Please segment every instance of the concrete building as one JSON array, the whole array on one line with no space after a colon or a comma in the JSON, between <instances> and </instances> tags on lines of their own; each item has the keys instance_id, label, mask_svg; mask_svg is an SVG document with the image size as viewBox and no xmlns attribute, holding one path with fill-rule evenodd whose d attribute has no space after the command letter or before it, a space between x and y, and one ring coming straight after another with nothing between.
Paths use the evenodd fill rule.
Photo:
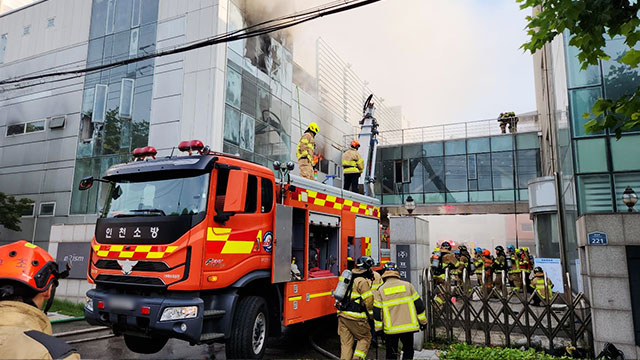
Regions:
<instances>
[{"instance_id":1,"label":"concrete building","mask_svg":"<svg viewBox=\"0 0 640 360\"><path fill-rule=\"evenodd\" d=\"M640 358L640 289L639 272L640 216L636 212L630 213L622 201L622 194L628 186L636 190L640 189L640 159L637 155L640 147L640 136L636 129L625 132L618 141L611 132L586 133L582 114L589 111L599 97L618 99L623 93L632 93L640 83L637 69L632 69L618 61L627 49L623 38L608 39L604 50L611 58L582 70L577 58L577 49L568 45L571 36L565 32L534 55L537 102L542 132L541 143L541 166L544 177L529 183L532 214L536 219L536 230L548 232L547 244L557 239L564 269L569 273L573 290L584 292L590 302L592 311L595 352L600 352L606 342L612 343L624 352L626 358Z\"/></svg>"},{"instance_id":2,"label":"concrete building","mask_svg":"<svg viewBox=\"0 0 640 360\"><path fill-rule=\"evenodd\" d=\"M33 210L24 214L21 233L0 228L0 244L26 238L56 255L87 261L82 253L92 236L100 208L100 185L82 193L76 188L81 178L88 176L100 177L110 165L129 160L133 148L150 145L157 148L160 156L169 155L181 140L199 139L216 151L224 151L269 167L275 161L294 160L296 142L311 121L320 125L317 147L321 156L319 180L330 174L340 177L340 158L345 136L352 133L361 115L346 118L332 109L318 94L319 74L311 74L293 63L293 52L286 34L275 33L172 55L154 58L75 76L49 78L0 87L0 192L35 200ZM184 2L169 0L40 0L0 15L0 79L108 64L199 41L267 19L270 15L248 13L242 0L192 0ZM83 294L84 279L66 280L59 290L59 296L77 299ZM325 42L322 51L332 51Z\"/></svg>"}]
</instances>

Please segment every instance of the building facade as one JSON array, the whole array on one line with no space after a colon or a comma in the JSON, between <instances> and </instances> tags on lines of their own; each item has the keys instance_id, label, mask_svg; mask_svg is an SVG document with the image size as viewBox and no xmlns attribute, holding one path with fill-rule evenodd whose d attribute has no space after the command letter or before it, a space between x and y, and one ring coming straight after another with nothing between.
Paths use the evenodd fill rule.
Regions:
<instances>
[{"instance_id":1,"label":"building facade","mask_svg":"<svg viewBox=\"0 0 640 360\"><path fill-rule=\"evenodd\" d=\"M540 215L535 214L537 220L544 220L545 224L537 223L539 232L545 231L550 237L560 239L558 243L564 267L574 288L584 292L591 302L596 355L608 341L624 351L626 357L637 358L640 354L640 292L635 269L640 265L637 255L640 242L640 234L634 232L640 219L637 214L630 213L622 201L622 194L626 187L640 189L640 162L637 154L640 147L640 135L636 129L625 132L619 140L610 132L586 133L584 125L587 120L582 114L590 112L593 105L598 98L618 99L622 94L634 92L640 82L637 71L618 61L628 49L621 37L606 40L604 51L611 57L583 70L577 58L578 49L568 45L571 35L565 32L534 55L537 102L542 131L541 144L541 162L544 179L537 179L538 184L547 181L549 186L531 184L542 205Z\"/></svg>"}]
</instances>

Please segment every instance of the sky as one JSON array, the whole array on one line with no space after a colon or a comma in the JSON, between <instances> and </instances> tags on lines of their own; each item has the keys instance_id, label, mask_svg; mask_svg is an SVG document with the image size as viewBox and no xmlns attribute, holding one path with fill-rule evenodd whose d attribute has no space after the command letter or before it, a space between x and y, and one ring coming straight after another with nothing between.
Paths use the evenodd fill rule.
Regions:
<instances>
[{"instance_id":1,"label":"sky","mask_svg":"<svg viewBox=\"0 0 640 360\"><path fill-rule=\"evenodd\" d=\"M351 64L361 78L368 81L372 90L385 99L386 105L400 105L411 128L415 127L496 118L503 111L527 112L535 110L535 98L532 56L519 48L527 39L525 18L531 10L520 10L515 0L384 0L365 7L319 19L299 26L294 31L294 60L315 75L315 38L322 37L347 62ZM293 0L297 11L328 2L328 0Z\"/></svg>"}]
</instances>

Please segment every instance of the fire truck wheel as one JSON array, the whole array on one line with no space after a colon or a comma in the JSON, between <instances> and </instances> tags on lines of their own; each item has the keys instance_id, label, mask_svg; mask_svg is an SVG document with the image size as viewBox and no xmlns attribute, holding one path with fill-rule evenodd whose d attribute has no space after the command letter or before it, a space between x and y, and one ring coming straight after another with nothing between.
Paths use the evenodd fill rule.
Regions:
<instances>
[{"instance_id":1,"label":"fire truck wheel","mask_svg":"<svg viewBox=\"0 0 640 360\"><path fill-rule=\"evenodd\" d=\"M227 359L258 359L262 358L266 347L268 327L268 316L267 303L262 297L254 296L248 296L240 299L236 309L232 326L231 335L225 346Z\"/></svg>"},{"instance_id":2,"label":"fire truck wheel","mask_svg":"<svg viewBox=\"0 0 640 360\"><path fill-rule=\"evenodd\" d=\"M168 338L153 338L153 339L141 337L125 334L124 339L126 345L128 349L134 352L144 354L153 354L158 352L164 347L168 340Z\"/></svg>"}]
</instances>

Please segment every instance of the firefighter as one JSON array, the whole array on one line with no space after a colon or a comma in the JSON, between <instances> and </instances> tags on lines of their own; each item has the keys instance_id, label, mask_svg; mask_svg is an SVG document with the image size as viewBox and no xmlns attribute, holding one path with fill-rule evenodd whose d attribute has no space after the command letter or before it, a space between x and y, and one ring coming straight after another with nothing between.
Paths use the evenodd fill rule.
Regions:
<instances>
[{"instance_id":1,"label":"firefighter","mask_svg":"<svg viewBox=\"0 0 640 360\"><path fill-rule=\"evenodd\" d=\"M475 273L479 288L480 287L482 287L483 283L482 278L483 280L483 267L484 263L482 259L482 253L483 249L477 246L474 250L474 259L473 261L475 269L474 272Z\"/></svg>"},{"instance_id":2,"label":"firefighter","mask_svg":"<svg viewBox=\"0 0 640 360\"><path fill-rule=\"evenodd\" d=\"M530 279L531 272L534 266L534 262L533 258L529 253L529 249L526 247L521 247L519 252L518 261L519 265L519 269L521 273L524 271L524 278L523 283L524 281L524 286L530 287L531 283L531 277Z\"/></svg>"},{"instance_id":3,"label":"firefighter","mask_svg":"<svg viewBox=\"0 0 640 360\"><path fill-rule=\"evenodd\" d=\"M371 328L368 322L368 314L373 308L373 293L371 289L371 267L373 264L373 259L367 256L362 256L356 263L356 267L353 271L352 287L350 300L347 309L338 312L338 333L340 337L341 345L341 359L365 359L372 339ZM353 348L354 342L356 343L355 352Z\"/></svg>"},{"instance_id":4,"label":"firefighter","mask_svg":"<svg viewBox=\"0 0 640 360\"><path fill-rule=\"evenodd\" d=\"M437 255L432 256L432 261L431 265L434 270L434 276L435 286L437 294L435 300L435 301L442 305L445 301L437 285L445 286L446 269L449 268L450 270L458 266L458 261L452 253L451 255L451 246L448 241L443 241L439 248L439 256Z\"/></svg>"},{"instance_id":5,"label":"firefighter","mask_svg":"<svg viewBox=\"0 0 640 360\"><path fill-rule=\"evenodd\" d=\"M509 270L509 280L511 285L516 292L521 291L523 283L522 275L520 270L519 259L519 249L517 249L512 245L507 245L507 263L510 263Z\"/></svg>"},{"instance_id":6,"label":"firefighter","mask_svg":"<svg viewBox=\"0 0 640 360\"><path fill-rule=\"evenodd\" d=\"M315 137L320 129L315 122L309 124L307 129L298 142L296 154L298 161L299 172L302 177L313 180L314 178L313 159L315 148Z\"/></svg>"},{"instance_id":7,"label":"firefighter","mask_svg":"<svg viewBox=\"0 0 640 360\"><path fill-rule=\"evenodd\" d=\"M506 268L506 255L503 246L499 245L495 248L496 253L495 260L493 266L493 270L495 275L494 286L498 291L502 291L503 281L503 275Z\"/></svg>"},{"instance_id":8,"label":"firefighter","mask_svg":"<svg viewBox=\"0 0 640 360\"><path fill-rule=\"evenodd\" d=\"M484 284L489 292L493 287L493 265L494 259L489 250L485 248L482 252L482 263L484 275Z\"/></svg>"},{"instance_id":9,"label":"firefighter","mask_svg":"<svg viewBox=\"0 0 640 360\"><path fill-rule=\"evenodd\" d=\"M455 280L455 284L458 286L462 286L462 281L463 271L467 264L463 262L462 259L461 253L459 249L458 249L454 251L454 255L456 259L455 267L450 271Z\"/></svg>"},{"instance_id":10,"label":"firefighter","mask_svg":"<svg viewBox=\"0 0 640 360\"><path fill-rule=\"evenodd\" d=\"M386 340L386 359L398 359L398 342L402 341L403 359L412 359L414 354L413 343L413 333L424 329L427 323L424 303L411 283L401 280L398 271L389 269L382 276L384 282L374 294L374 319L376 332L384 332Z\"/></svg>"},{"instance_id":11,"label":"firefighter","mask_svg":"<svg viewBox=\"0 0 640 360\"><path fill-rule=\"evenodd\" d=\"M541 301L547 302L551 300L553 294L552 293L553 284L549 278L546 278L547 285L545 282L545 276L544 272L542 268L538 266L533 269L534 275L530 287L534 290L533 303L534 306L540 306Z\"/></svg>"},{"instance_id":12,"label":"firefighter","mask_svg":"<svg viewBox=\"0 0 640 360\"><path fill-rule=\"evenodd\" d=\"M0 247L0 358L17 359L81 359L76 350L60 339L53 337L51 324L45 313L51 306L58 280L68 276L68 269L60 273L57 265L52 256L42 249L23 240ZM40 309L44 307L44 312Z\"/></svg>"},{"instance_id":13,"label":"firefighter","mask_svg":"<svg viewBox=\"0 0 640 360\"><path fill-rule=\"evenodd\" d=\"M358 151L360 144L357 140L352 140L349 149L342 154L342 163L344 178L344 190L348 190L358 193L358 180L364 168L364 161Z\"/></svg>"}]
</instances>

